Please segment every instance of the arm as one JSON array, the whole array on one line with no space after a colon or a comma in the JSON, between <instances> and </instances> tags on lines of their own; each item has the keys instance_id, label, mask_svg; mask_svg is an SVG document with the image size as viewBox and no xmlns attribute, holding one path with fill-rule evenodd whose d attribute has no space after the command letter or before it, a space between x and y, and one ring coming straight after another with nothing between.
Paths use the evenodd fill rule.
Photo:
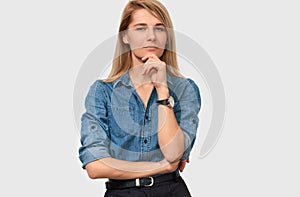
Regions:
<instances>
[{"instance_id":1,"label":"arm","mask_svg":"<svg viewBox=\"0 0 300 197\"><path fill-rule=\"evenodd\" d=\"M167 161L172 162L177 161L182 157L184 150L184 136L183 132L177 122L173 109L172 109L167 106L162 105L158 105L158 142L161 150ZM168 88L164 86L165 87L157 88L158 100L165 99L169 97L169 92Z\"/></svg>"},{"instance_id":2,"label":"arm","mask_svg":"<svg viewBox=\"0 0 300 197\"><path fill-rule=\"evenodd\" d=\"M181 173L184 170L186 163L189 163L189 155L192 148L194 144L199 121L198 114L200 110L201 106L201 99L199 90L197 85L190 78L181 83L182 87L178 88L183 91L177 94L181 95L179 99L180 108L174 106L174 112L176 119L177 125L183 135L184 145L183 143L184 148L180 163L180 169ZM171 150L175 150L179 147L170 147ZM163 90L161 94L160 90L158 95L164 94ZM167 98L166 94L161 98ZM168 149L168 146L164 147ZM167 90L164 91L167 92Z\"/></svg>"},{"instance_id":3,"label":"arm","mask_svg":"<svg viewBox=\"0 0 300 197\"><path fill-rule=\"evenodd\" d=\"M189 83L182 83L179 89L180 93L179 103L180 101L180 109L174 109L174 111L166 106L160 105L158 107L158 140L162 153L169 162L177 161L179 159L186 161L188 157L195 140L199 120L197 116L199 112L201 104L201 99L197 85L191 80L184 81ZM144 66L145 68L143 74L150 74L152 83L153 83L157 91L158 99L165 99L169 97L169 93L166 74L166 64L160 60L156 55L147 55L141 59L146 61Z\"/></svg>"},{"instance_id":4,"label":"arm","mask_svg":"<svg viewBox=\"0 0 300 197\"><path fill-rule=\"evenodd\" d=\"M184 136L183 132L177 122L173 109L171 109L167 106L162 105L158 105L158 143L163 154L166 160L171 163L177 161L182 157L184 150ZM150 75L151 81L155 87L158 95L158 100L165 99L169 97L169 91L167 83L166 63L161 61L156 55L153 54L142 57L142 61L145 61L143 75Z\"/></svg>"},{"instance_id":5,"label":"arm","mask_svg":"<svg viewBox=\"0 0 300 197\"><path fill-rule=\"evenodd\" d=\"M94 179L99 178L124 179L131 179L150 176L156 174L161 174L173 171L177 169L179 161L172 164L169 163L165 160L158 162L131 162L117 159L113 158L103 158L98 160L91 162L86 165L86 169L88 174L90 178Z\"/></svg>"}]
</instances>

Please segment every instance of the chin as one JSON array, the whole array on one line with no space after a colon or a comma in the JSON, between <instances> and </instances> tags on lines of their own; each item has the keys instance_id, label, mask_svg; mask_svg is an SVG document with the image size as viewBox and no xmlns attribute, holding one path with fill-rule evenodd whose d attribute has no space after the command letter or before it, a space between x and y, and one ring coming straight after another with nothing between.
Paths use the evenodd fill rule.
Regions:
<instances>
[{"instance_id":1,"label":"chin","mask_svg":"<svg viewBox=\"0 0 300 197\"><path fill-rule=\"evenodd\" d=\"M153 50L137 49L139 50L134 50L134 54L138 57L142 57L141 58L148 55L153 55L153 54L160 58L163 54L164 52L164 51L160 49Z\"/></svg>"}]
</instances>

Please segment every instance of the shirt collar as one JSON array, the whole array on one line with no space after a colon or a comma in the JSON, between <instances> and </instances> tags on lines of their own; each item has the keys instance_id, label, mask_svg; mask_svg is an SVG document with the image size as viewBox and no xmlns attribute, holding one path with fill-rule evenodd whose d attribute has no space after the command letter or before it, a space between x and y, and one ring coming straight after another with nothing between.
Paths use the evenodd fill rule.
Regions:
<instances>
[{"instance_id":1,"label":"shirt collar","mask_svg":"<svg viewBox=\"0 0 300 197\"><path fill-rule=\"evenodd\" d=\"M114 88L119 84L121 83L126 86L130 86L134 87L133 86L130 79L129 74L129 73L127 70L125 73L118 78L113 82L113 88Z\"/></svg>"}]
</instances>

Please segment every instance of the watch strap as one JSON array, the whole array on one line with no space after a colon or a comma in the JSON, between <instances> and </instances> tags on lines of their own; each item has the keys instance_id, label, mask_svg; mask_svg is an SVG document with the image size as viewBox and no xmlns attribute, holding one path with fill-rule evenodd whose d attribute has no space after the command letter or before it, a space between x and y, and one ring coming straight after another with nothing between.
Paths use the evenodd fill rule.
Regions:
<instances>
[{"instance_id":1,"label":"watch strap","mask_svg":"<svg viewBox=\"0 0 300 197\"><path fill-rule=\"evenodd\" d=\"M168 99L158 100L156 102L157 104L168 105L170 104L169 99L168 97Z\"/></svg>"}]
</instances>

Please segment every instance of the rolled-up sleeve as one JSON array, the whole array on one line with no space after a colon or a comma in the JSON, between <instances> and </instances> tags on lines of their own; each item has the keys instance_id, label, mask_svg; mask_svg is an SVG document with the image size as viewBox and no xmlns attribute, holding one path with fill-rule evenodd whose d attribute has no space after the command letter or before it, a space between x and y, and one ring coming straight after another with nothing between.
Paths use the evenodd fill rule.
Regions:
<instances>
[{"instance_id":1,"label":"rolled-up sleeve","mask_svg":"<svg viewBox=\"0 0 300 197\"><path fill-rule=\"evenodd\" d=\"M183 160L187 159L190 154L191 150L193 147L196 137L197 130L199 122L198 114L200 110L201 106L201 99L199 89L198 87L193 80L189 79L187 79L179 99L179 104L177 108L176 110L175 108L175 114L176 116L180 127L184 133L184 138L185 150L181 159L182 160Z\"/></svg>"},{"instance_id":2,"label":"rolled-up sleeve","mask_svg":"<svg viewBox=\"0 0 300 197\"><path fill-rule=\"evenodd\" d=\"M106 103L106 96L103 85L101 81L98 80L92 84L87 95L85 99L85 107L86 111L81 118L81 146L79 149L79 158L82 163L82 167L85 169L86 164L93 161L110 156L108 148L109 147L108 126L107 112Z\"/></svg>"}]
</instances>

